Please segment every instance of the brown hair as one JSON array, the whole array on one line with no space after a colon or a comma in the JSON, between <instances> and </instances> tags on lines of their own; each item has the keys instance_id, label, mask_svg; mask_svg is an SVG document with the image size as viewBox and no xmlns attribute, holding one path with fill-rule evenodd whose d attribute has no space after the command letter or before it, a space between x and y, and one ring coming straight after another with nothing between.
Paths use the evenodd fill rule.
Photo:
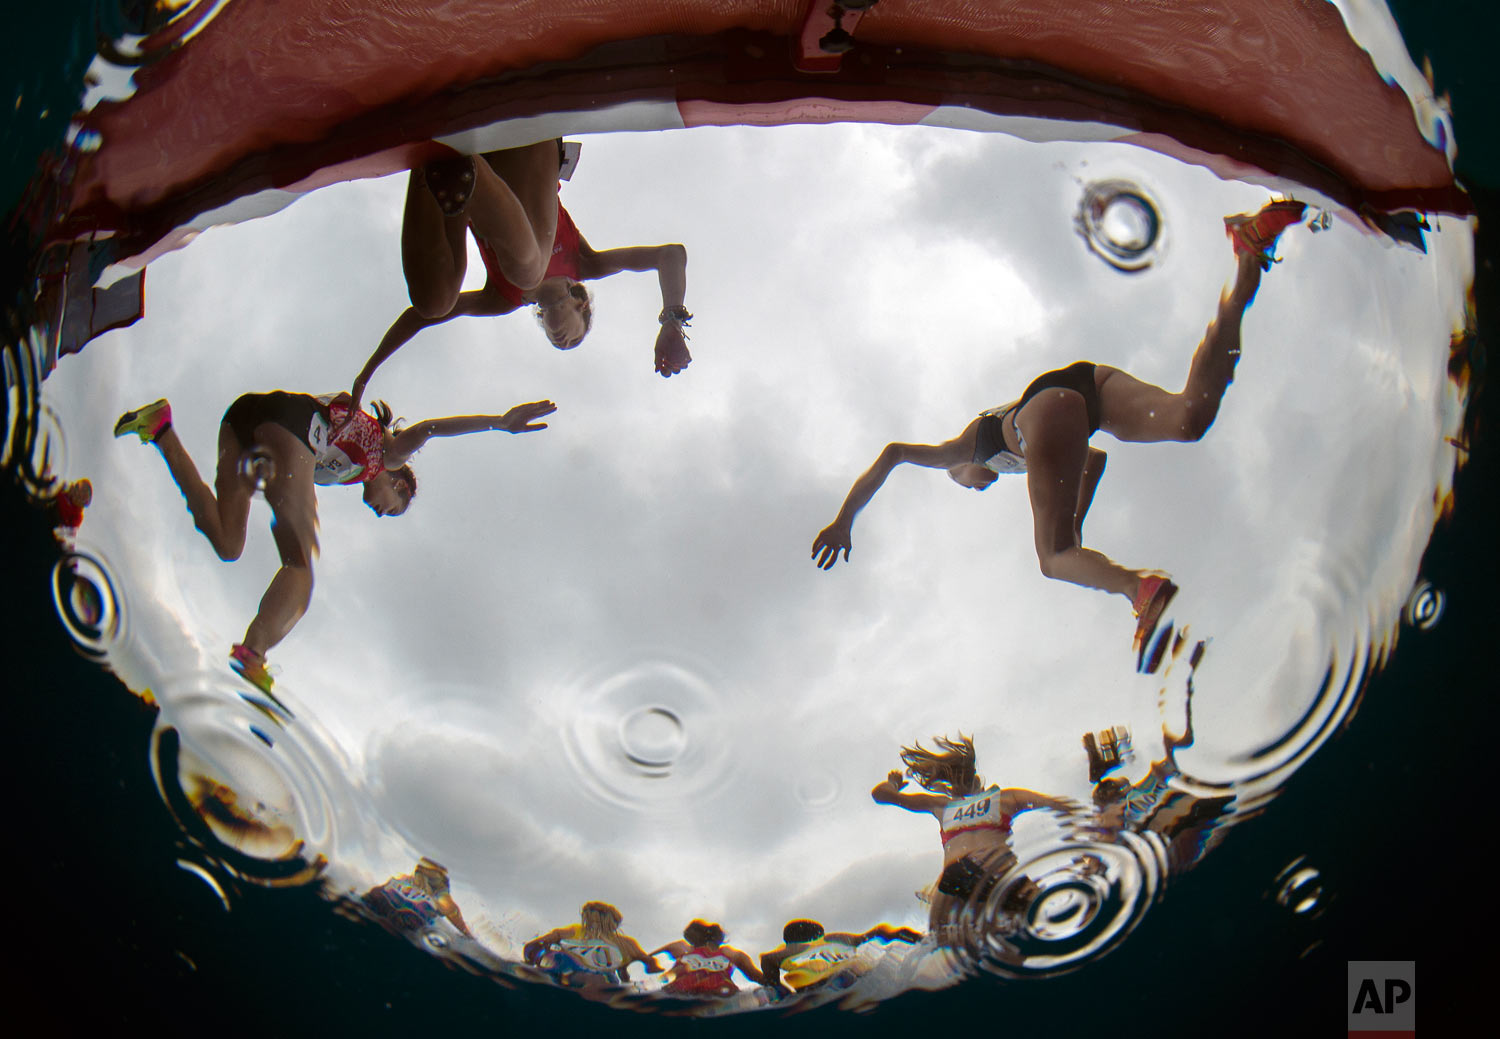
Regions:
<instances>
[{"instance_id":1,"label":"brown hair","mask_svg":"<svg viewBox=\"0 0 1500 1039\"><path fill-rule=\"evenodd\" d=\"M401 432L403 419L395 418L393 410L384 400L371 401L368 407L369 412L377 421L385 433L396 434ZM417 481L411 464L407 463L395 469L387 470L393 478L404 484L406 493L406 503L408 507L417 494Z\"/></svg>"},{"instance_id":2,"label":"brown hair","mask_svg":"<svg viewBox=\"0 0 1500 1039\"><path fill-rule=\"evenodd\" d=\"M908 775L927 791L962 798L983 789L984 784L975 767L975 752L972 738L960 733L956 740L941 736L934 736L935 749L927 750L919 741L914 747L902 747L900 756Z\"/></svg>"},{"instance_id":3,"label":"brown hair","mask_svg":"<svg viewBox=\"0 0 1500 1039\"><path fill-rule=\"evenodd\" d=\"M408 507L415 497L417 490L417 481L410 463L406 463L396 469L388 471L393 478L404 484L406 492L406 499Z\"/></svg>"},{"instance_id":4,"label":"brown hair","mask_svg":"<svg viewBox=\"0 0 1500 1039\"><path fill-rule=\"evenodd\" d=\"M722 943L725 937L725 932L719 924L698 919L694 919L685 928L683 934L684 939L691 945L695 947L708 946L716 946Z\"/></svg>"}]
</instances>

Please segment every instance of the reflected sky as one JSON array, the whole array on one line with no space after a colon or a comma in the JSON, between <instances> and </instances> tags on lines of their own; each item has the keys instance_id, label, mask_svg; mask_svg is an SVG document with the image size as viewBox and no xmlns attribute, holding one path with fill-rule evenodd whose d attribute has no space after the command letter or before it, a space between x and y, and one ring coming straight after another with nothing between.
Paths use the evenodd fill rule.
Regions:
<instances>
[{"instance_id":1,"label":"reflected sky","mask_svg":"<svg viewBox=\"0 0 1500 1039\"><path fill-rule=\"evenodd\" d=\"M654 948L699 916L722 921L737 947L768 950L792 916L856 931L882 920L923 928L927 908L914 897L942 865L932 820L876 807L867 794L916 738L971 732L985 780L1088 801L1083 732L1128 724L1137 748L1132 782L1163 756L1162 725L1180 725L1183 673L1136 674L1126 601L1045 579L1036 568L1024 482L1006 479L979 496L928 470L899 469L857 523L851 563L820 573L807 549L885 442L945 440L1041 372L1086 357L1175 390L1235 265L1221 218L1260 207L1270 193L1125 145L1031 144L993 135L912 127L840 126L591 136L561 198L594 248L677 241L687 245L693 367L667 382L651 373L659 298L652 273L597 282L595 329L577 351L555 352L526 313L430 328L383 366L366 392L408 418L492 411L547 397L559 405L546 433L433 442L414 459L420 494L405 517L377 520L350 489L320 490L321 552L312 609L271 658L299 735L340 779L322 842L336 887L362 892L428 854L450 868L454 894L478 937L505 953L600 898L622 907L626 929ZM1176 755L1179 768L1205 783L1243 781L1280 764L1254 758L1307 714L1332 659L1347 668L1395 623L1455 459L1441 437L1457 416L1443 348L1461 319L1470 241L1463 221L1435 216L1426 257L1339 217L1326 232L1291 229L1243 324L1243 356L1214 428L1200 444L1123 445L1097 434L1110 457L1085 540L1125 566L1168 569L1182 587L1172 617L1210 643L1194 680L1195 744ZM44 390L67 436L68 475L89 475L96 491L78 545L106 560L125 589L130 632L110 661L131 686L152 688L168 715L211 675L233 691L225 660L277 564L263 501L254 505L244 558L226 566L196 533L156 452L109 436L119 412L165 395L187 450L209 467L221 413L239 393L282 388L319 394L345 388L406 300L398 249L403 178L325 188L266 220L208 232L148 270L145 320L64 359ZM1135 181L1159 204L1164 239L1149 270L1124 275L1089 250L1073 223L1088 184ZM670 707L683 724L670 775L645 778L606 736L641 706ZM484 277L471 243L469 289ZM1018 842L1047 819L1017 821Z\"/></svg>"}]
</instances>

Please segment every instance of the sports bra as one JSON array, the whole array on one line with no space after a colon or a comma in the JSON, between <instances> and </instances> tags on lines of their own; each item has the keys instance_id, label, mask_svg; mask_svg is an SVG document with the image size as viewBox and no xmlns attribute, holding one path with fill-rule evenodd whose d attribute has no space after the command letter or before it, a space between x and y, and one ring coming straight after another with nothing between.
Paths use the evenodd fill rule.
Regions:
<instances>
[{"instance_id":1,"label":"sports bra","mask_svg":"<svg viewBox=\"0 0 1500 1039\"><path fill-rule=\"evenodd\" d=\"M315 416L309 436L310 445L315 455L314 482L319 485L343 485L369 482L383 471L384 429L374 416L361 410L335 439L330 434L343 422L349 411L347 404L330 397L317 398L328 407L328 418Z\"/></svg>"},{"instance_id":2,"label":"sports bra","mask_svg":"<svg viewBox=\"0 0 1500 1039\"><path fill-rule=\"evenodd\" d=\"M943 808L940 818L941 838L945 847L956 834L985 829L1005 833L1011 830L1012 821L1010 816L1002 812L1000 806L1000 788L994 786L962 800L952 802Z\"/></svg>"},{"instance_id":3,"label":"sports bra","mask_svg":"<svg viewBox=\"0 0 1500 1039\"><path fill-rule=\"evenodd\" d=\"M606 939L569 936L560 939L553 948L573 959L583 969L600 974L611 974L625 965L625 954L613 943Z\"/></svg>"},{"instance_id":4,"label":"sports bra","mask_svg":"<svg viewBox=\"0 0 1500 1039\"><path fill-rule=\"evenodd\" d=\"M1027 468L1024 456L1013 453L1006 448L1003 433L1003 424L1017 405L1011 404L996 407L981 413L981 420L976 431L976 444L972 461L1000 475L1015 474L1026 474ZM1017 433L1019 441L1019 427Z\"/></svg>"},{"instance_id":5,"label":"sports bra","mask_svg":"<svg viewBox=\"0 0 1500 1039\"><path fill-rule=\"evenodd\" d=\"M572 219L559 200L556 231L550 260L542 279L558 276L565 276L575 281L580 280L580 264L581 236ZM490 284L504 299L515 307L522 306L524 292L501 274L497 257L488 242L476 235L476 240L488 273Z\"/></svg>"},{"instance_id":6,"label":"sports bra","mask_svg":"<svg viewBox=\"0 0 1500 1039\"><path fill-rule=\"evenodd\" d=\"M680 957L678 962L685 969L664 988L670 991L681 993L696 993L734 991L738 987L729 979L734 967L727 956L715 949L694 947Z\"/></svg>"}]
</instances>

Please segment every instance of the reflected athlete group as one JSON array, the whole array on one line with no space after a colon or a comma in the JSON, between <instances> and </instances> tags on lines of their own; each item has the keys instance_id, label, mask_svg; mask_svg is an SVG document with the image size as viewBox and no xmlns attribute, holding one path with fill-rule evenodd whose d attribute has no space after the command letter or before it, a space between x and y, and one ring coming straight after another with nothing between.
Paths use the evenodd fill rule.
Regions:
<instances>
[{"instance_id":1,"label":"reflected athlete group","mask_svg":"<svg viewBox=\"0 0 1500 1039\"><path fill-rule=\"evenodd\" d=\"M379 368L424 328L460 317L500 316L530 306L549 342L563 351L578 346L593 325L592 300L583 283L625 271L657 272L662 305L654 348L654 370L667 377L687 369L686 251L680 243L594 251L557 198L564 143L554 139L522 148L436 160L410 173L400 247L411 306L399 314L346 393L319 396L284 391L244 394L229 406L220 425L214 482L206 482L172 426L172 407L163 399L124 413L113 432L157 446L197 526L223 561L237 560L244 548L251 497L259 490L269 504L280 565L242 639L231 650L231 667L266 694L273 688L266 655L291 631L310 604L317 539L316 487L357 486L377 516L400 516L417 494L410 458L431 439L488 431L539 432L555 407L549 400L520 404L501 414L439 417L401 427L385 403L364 404L365 389ZM1107 458L1090 440L1100 429L1125 442L1197 441L1211 428L1240 356L1242 319L1271 263L1278 236L1303 216L1303 204L1284 200L1224 221L1237 263L1234 277L1190 362L1184 389L1174 394L1110 366L1083 361L1035 377L1015 400L982 413L951 439L931 444L889 443L850 489L836 517L814 540L811 558L825 571L851 555L853 521L900 463L943 469L961 486L983 491L1001 475L1026 474L1035 549L1044 576L1127 597L1136 615L1135 644L1149 641L1177 587L1167 573L1124 567L1083 543L1083 527ZM1039 888L1019 868L1012 842L1013 820L1034 809L1076 818L1082 806L1027 789L986 785L977 771L973 741L962 734L901 748L902 766L871 790L874 801L936 818L944 851L941 873L923 896L930 904L927 935L882 923L863 933L828 933L813 919L788 922L782 945L754 959L726 942L723 927L701 919L651 953L620 930L621 912L606 902L585 903L579 921L539 935L523 947L527 964L569 987L609 989L627 983L632 963L666 977L663 994L717 1000L737 993L733 973L778 993L807 992L860 977L872 961L855 953L868 941L958 945L965 919L980 905L992 917L1024 916ZM1230 799L1192 796L1174 786L1176 751L1192 741L1190 716L1185 731L1167 741L1165 756L1135 785L1106 777L1122 762L1115 730L1085 737L1094 791L1091 823L1102 830L1155 832L1183 862L1200 855L1203 836ZM429 928L441 917L469 936L441 867L425 859L411 875L396 878L362 896L366 909L406 930ZM489 277L481 290L462 292L468 235L476 240Z\"/></svg>"}]
</instances>

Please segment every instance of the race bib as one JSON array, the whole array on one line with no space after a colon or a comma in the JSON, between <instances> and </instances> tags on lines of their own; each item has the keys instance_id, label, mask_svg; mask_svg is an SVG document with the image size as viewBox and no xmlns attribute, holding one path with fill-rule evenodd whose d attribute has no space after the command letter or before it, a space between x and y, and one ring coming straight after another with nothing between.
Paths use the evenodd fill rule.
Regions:
<instances>
[{"instance_id":1,"label":"race bib","mask_svg":"<svg viewBox=\"0 0 1500 1039\"><path fill-rule=\"evenodd\" d=\"M558 944L559 950L570 956L589 969L603 973L619 969L625 962L624 956L614 944L598 939L563 939Z\"/></svg>"}]
</instances>

